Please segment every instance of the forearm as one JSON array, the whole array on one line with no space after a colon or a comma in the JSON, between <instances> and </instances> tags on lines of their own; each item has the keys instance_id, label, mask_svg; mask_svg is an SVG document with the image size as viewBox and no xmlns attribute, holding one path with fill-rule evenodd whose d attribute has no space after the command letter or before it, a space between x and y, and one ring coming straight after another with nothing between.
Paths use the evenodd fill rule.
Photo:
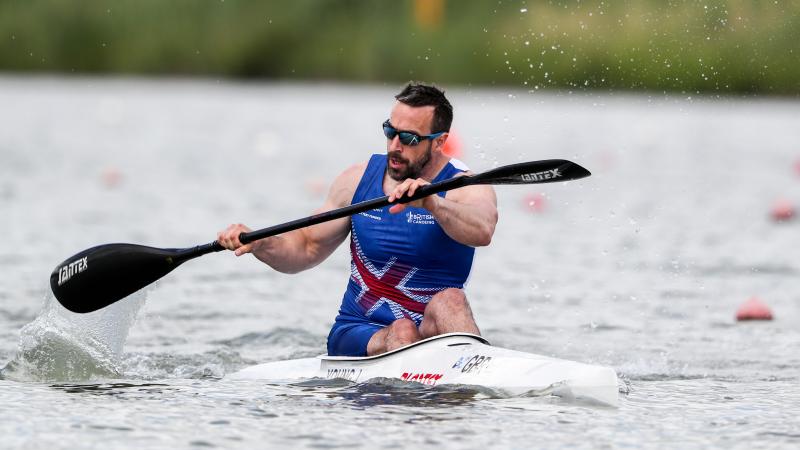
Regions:
<instances>
[{"instance_id":1,"label":"forearm","mask_svg":"<svg viewBox=\"0 0 800 450\"><path fill-rule=\"evenodd\" d=\"M344 240L350 232L350 218L342 218L334 220L327 221L279 235L244 244L239 241L240 233L252 231L244 224L231 224L225 230L218 233L217 240L224 248L235 251L237 257L251 252L258 259L277 271L285 273L296 273L316 266L329 256ZM331 186L328 197L322 207L314 213L320 213L347 206L366 167L366 162L350 167L338 177Z\"/></svg>"},{"instance_id":2,"label":"forearm","mask_svg":"<svg viewBox=\"0 0 800 450\"><path fill-rule=\"evenodd\" d=\"M315 252L311 251L312 246L308 245L308 240L301 229L291 232L261 240L254 243L253 251L252 252L255 257L277 271L290 274L297 273L315 266L322 261Z\"/></svg>"},{"instance_id":3,"label":"forearm","mask_svg":"<svg viewBox=\"0 0 800 450\"><path fill-rule=\"evenodd\" d=\"M493 205L485 204L480 205L456 202L437 196L432 195L429 210L448 236L460 243L475 247L489 245L493 236L498 217L497 210Z\"/></svg>"},{"instance_id":4,"label":"forearm","mask_svg":"<svg viewBox=\"0 0 800 450\"><path fill-rule=\"evenodd\" d=\"M252 249L254 256L277 271L285 273L296 273L314 267L330 256L349 234L350 224L349 218L344 218L311 226L258 241L254 245Z\"/></svg>"}]
</instances>

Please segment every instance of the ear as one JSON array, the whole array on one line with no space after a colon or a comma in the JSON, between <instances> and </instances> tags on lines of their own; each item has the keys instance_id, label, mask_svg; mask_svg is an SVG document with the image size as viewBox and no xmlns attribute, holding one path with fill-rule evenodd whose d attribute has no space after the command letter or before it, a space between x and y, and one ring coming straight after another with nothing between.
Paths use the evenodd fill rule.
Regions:
<instances>
[{"instance_id":1,"label":"ear","mask_svg":"<svg viewBox=\"0 0 800 450\"><path fill-rule=\"evenodd\" d=\"M449 135L449 132L447 132L434 139L434 149L441 151L442 151Z\"/></svg>"}]
</instances>

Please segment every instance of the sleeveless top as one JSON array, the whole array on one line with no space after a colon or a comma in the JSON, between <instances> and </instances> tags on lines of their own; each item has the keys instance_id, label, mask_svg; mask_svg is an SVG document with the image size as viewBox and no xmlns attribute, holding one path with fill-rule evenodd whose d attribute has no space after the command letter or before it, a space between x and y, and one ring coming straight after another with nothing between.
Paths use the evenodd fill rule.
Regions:
<instances>
[{"instance_id":1,"label":"sleeveless top","mask_svg":"<svg viewBox=\"0 0 800 450\"><path fill-rule=\"evenodd\" d=\"M463 288L470 274L475 249L454 240L447 235L436 220L426 209L409 207L397 214L389 213L389 206L354 215L351 219L351 274L336 321L341 322L364 321L386 325L398 319L408 318L420 325L426 305L436 293L448 288ZM382 189L387 162L387 154L375 154L371 158L352 199L352 204L386 195ZM442 181L468 169L459 160L451 159L432 182Z\"/></svg>"}]
</instances>

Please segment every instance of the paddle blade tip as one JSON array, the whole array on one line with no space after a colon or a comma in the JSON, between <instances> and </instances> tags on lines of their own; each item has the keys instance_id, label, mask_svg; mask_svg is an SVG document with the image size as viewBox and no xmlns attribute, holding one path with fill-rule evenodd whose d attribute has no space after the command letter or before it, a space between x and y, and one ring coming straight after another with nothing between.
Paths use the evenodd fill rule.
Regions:
<instances>
[{"instance_id":1,"label":"paddle blade tip","mask_svg":"<svg viewBox=\"0 0 800 450\"><path fill-rule=\"evenodd\" d=\"M85 250L67 259L55 268L50 277L50 286L55 298L68 310L77 313L89 313L106 307L128 296L154 282L171 271L184 261L179 256L186 250L174 249L161 249L131 244L106 244Z\"/></svg>"},{"instance_id":2,"label":"paddle blade tip","mask_svg":"<svg viewBox=\"0 0 800 450\"><path fill-rule=\"evenodd\" d=\"M576 163L562 159L551 159L538 161L526 162L503 166L475 176L475 184L531 184L548 183L577 180L591 175L590 171Z\"/></svg>"}]
</instances>

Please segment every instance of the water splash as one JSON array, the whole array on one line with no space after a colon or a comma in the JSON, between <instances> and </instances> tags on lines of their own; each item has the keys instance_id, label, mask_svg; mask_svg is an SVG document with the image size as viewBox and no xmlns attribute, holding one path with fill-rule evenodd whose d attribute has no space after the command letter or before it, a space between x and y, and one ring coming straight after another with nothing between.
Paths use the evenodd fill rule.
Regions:
<instances>
[{"instance_id":1,"label":"water splash","mask_svg":"<svg viewBox=\"0 0 800 450\"><path fill-rule=\"evenodd\" d=\"M79 381L114 378L122 375L122 353L125 340L138 312L144 303L146 292L140 292L96 312L85 314L72 313L61 306L50 293L46 298L44 307L34 321L21 328L19 346L16 356L0 372L0 377L18 381Z\"/></svg>"}]
</instances>

